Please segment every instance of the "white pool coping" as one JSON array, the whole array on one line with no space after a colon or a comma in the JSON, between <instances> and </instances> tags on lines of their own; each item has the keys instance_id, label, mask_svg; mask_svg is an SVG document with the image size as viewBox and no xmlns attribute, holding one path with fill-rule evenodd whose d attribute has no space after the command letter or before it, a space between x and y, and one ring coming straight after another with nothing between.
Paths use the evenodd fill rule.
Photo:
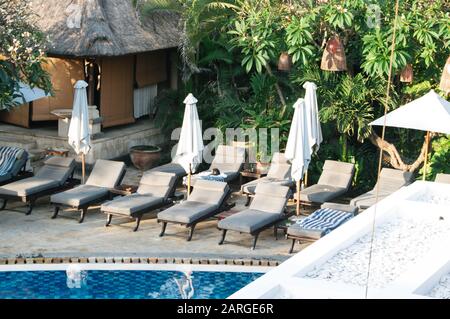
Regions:
<instances>
[{"instance_id":1,"label":"white pool coping","mask_svg":"<svg viewBox=\"0 0 450 319\"><path fill-rule=\"evenodd\" d=\"M184 272L188 271L219 272L234 272L257 273L265 273L268 271L273 269L275 267L261 266L222 265L199 265L193 264L191 265L185 264L114 264L102 263L102 264L77 263L75 264L32 264L10 265L0 265L0 272L25 271L64 271L71 267L76 267L82 270L111 270L134 271L179 271Z\"/></svg>"},{"instance_id":2,"label":"white pool coping","mask_svg":"<svg viewBox=\"0 0 450 319\"><path fill-rule=\"evenodd\" d=\"M324 280L305 278L301 276L333 257L337 252L351 245L358 239L371 232L374 215L376 213L376 223L383 223L391 217L409 210L418 213L424 213L443 216L446 220L450 219L450 205L421 202L414 200L424 194L432 194L450 196L450 184L417 181L412 184L399 190L357 216L334 231L301 251L274 269L270 271L229 297L233 299L275 298L365 298L365 287L339 283L335 283ZM435 246L418 262L412 265L402 273L392 283L381 289L370 288L367 298L428 298L427 294L438 282L441 277L450 272L450 235L440 244Z\"/></svg>"}]
</instances>

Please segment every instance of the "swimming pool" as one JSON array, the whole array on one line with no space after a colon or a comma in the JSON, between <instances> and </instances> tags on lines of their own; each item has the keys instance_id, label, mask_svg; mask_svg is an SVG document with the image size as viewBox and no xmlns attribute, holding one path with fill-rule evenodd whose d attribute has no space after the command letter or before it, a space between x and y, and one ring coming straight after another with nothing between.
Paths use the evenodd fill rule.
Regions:
<instances>
[{"instance_id":1,"label":"swimming pool","mask_svg":"<svg viewBox=\"0 0 450 319\"><path fill-rule=\"evenodd\" d=\"M73 264L47 268L20 267L13 270L0 270L0 299L188 299L219 299L226 298L249 283L260 277L264 273L259 269L244 269L247 267L175 267L141 267L111 266L98 269L88 266Z\"/></svg>"}]
</instances>

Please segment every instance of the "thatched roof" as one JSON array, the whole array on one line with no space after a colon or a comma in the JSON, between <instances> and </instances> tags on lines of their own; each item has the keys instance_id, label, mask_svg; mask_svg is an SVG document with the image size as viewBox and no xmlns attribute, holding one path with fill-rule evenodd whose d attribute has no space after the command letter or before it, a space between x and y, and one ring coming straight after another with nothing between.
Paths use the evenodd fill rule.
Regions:
<instances>
[{"instance_id":1,"label":"thatched roof","mask_svg":"<svg viewBox=\"0 0 450 319\"><path fill-rule=\"evenodd\" d=\"M83 57L98 56L117 56L170 48L178 46L180 37L180 33L177 15L166 12L155 13L148 17L141 23L138 18L130 0L32 0L31 8L37 15L36 23L43 32L49 36L50 43L48 49L48 54Z\"/></svg>"}]
</instances>

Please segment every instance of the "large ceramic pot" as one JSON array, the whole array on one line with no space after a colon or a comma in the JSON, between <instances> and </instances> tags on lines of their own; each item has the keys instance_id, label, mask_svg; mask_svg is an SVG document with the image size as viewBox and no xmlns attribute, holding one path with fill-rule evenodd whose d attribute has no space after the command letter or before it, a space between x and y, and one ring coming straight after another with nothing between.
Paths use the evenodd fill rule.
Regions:
<instances>
[{"instance_id":1,"label":"large ceramic pot","mask_svg":"<svg viewBox=\"0 0 450 319\"><path fill-rule=\"evenodd\" d=\"M144 145L138 145L130 148L129 152L130 154L130 158L134 166L141 171L145 171L151 168L156 166L158 164L161 157L161 148L156 146Z\"/></svg>"}]
</instances>

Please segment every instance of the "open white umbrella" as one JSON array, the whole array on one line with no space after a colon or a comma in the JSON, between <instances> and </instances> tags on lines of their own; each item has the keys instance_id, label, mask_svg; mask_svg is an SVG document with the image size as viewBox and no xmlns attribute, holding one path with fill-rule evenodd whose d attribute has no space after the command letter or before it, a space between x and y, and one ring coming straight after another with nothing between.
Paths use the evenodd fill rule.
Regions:
<instances>
[{"instance_id":1,"label":"open white umbrella","mask_svg":"<svg viewBox=\"0 0 450 319\"><path fill-rule=\"evenodd\" d=\"M85 176L85 156L91 149L89 125L89 120L88 105L86 89L88 85L85 81L80 80L76 82L75 87L74 85L75 91L72 113L68 134L68 142L72 148L73 148L77 155L81 154L82 158L82 181L84 184Z\"/></svg>"},{"instance_id":2,"label":"open white umbrella","mask_svg":"<svg viewBox=\"0 0 450 319\"><path fill-rule=\"evenodd\" d=\"M191 180L191 175L202 161L202 154L204 147L200 121L198 115L196 104L199 101L190 93L185 99L183 103L186 104L181 132L176 154L174 161L182 166L188 174L188 196L190 192Z\"/></svg>"},{"instance_id":3,"label":"open white umbrella","mask_svg":"<svg viewBox=\"0 0 450 319\"><path fill-rule=\"evenodd\" d=\"M22 96L19 96L13 99L14 102L19 104L32 102L32 101L40 99L49 96L50 94L41 89L36 87L32 88L28 85L22 82L19 82L19 91L14 93Z\"/></svg>"},{"instance_id":4,"label":"open white umbrella","mask_svg":"<svg viewBox=\"0 0 450 319\"><path fill-rule=\"evenodd\" d=\"M308 115L308 119L310 123L309 128L309 137L310 141L309 143L312 149L313 153L315 153L318 151L323 140L320 121L319 118L319 113L316 93L317 87L315 83L311 82L305 82L303 86L305 90L305 105L307 109ZM305 187L307 183L307 170L305 173Z\"/></svg>"},{"instance_id":5,"label":"open white umbrella","mask_svg":"<svg viewBox=\"0 0 450 319\"><path fill-rule=\"evenodd\" d=\"M369 124L373 125L381 126L385 125L391 127L406 128L427 131L426 140L427 145L425 158L423 179L425 180L427 163L430 134L432 132L447 134L450 134L450 103L440 96L433 90L432 90L420 98L402 106L386 115L381 117Z\"/></svg>"},{"instance_id":6,"label":"open white umbrella","mask_svg":"<svg viewBox=\"0 0 450 319\"><path fill-rule=\"evenodd\" d=\"M310 143L309 133L310 117L307 107L306 107L304 99L299 98L293 107L295 109L292 121L286 148L285 153L286 158L291 161L292 168L291 173L292 178L297 182L297 216L300 212L300 182L302 179L304 174L307 170L311 160L312 150L312 146Z\"/></svg>"}]
</instances>

